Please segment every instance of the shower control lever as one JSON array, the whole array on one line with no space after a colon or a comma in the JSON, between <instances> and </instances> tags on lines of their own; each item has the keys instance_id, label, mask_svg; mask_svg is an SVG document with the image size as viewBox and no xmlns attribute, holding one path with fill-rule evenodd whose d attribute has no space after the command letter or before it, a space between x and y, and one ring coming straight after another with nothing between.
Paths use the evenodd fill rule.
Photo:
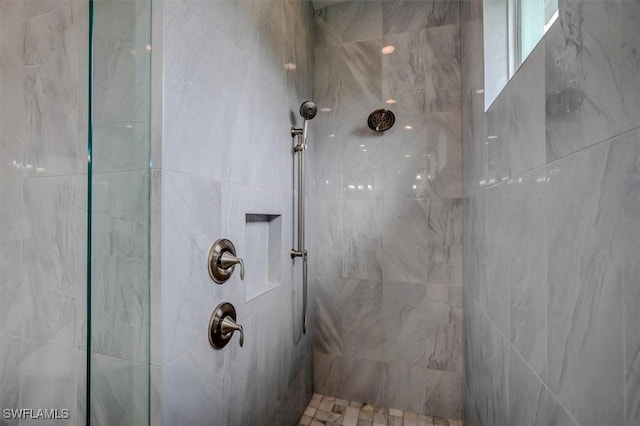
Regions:
<instances>
[{"instance_id":1,"label":"shower control lever","mask_svg":"<svg viewBox=\"0 0 640 426\"><path fill-rule=\"evenodd\" d=\"M239 264L240 266L240 276L241 280L244 280L244 263L242 258L239 258L227 251L224 251L220 256L218 260L218 266L226 270L230 268L234 267L234 265Z\"/></svg>"},{"instance_id":2,"label":"shower control lever","mask_svg":"<svg viewBox=\"0 0 640 426\"><path fill-rule=\"evenodd\" d=\"M210 247L208 262L208 268L210 276L216 283L221 284L227 281L230 277L235 269L235 265L240 264L240 276L241 280L244 280L244 263L242 258L236 256L236 251L232 242L227 239L219 239Z\"/></svg>"},{"instance_id":3,"label":"shower control lever","mask_svg":"<svg viewBox=\"0 0 640 426\"><path fill-rule=\"evenodd\" d=\"M243 347L244 341L244 334L242 325L238 324L236 321L236 312L234 306L227 302L223 302L217 306L212 313L209 324L209 341L212 347L216 349L222 349L230 340L234 332L237 331L240 333L240 339L239 341L240 347Z\"/></svg>"}]
</instances>

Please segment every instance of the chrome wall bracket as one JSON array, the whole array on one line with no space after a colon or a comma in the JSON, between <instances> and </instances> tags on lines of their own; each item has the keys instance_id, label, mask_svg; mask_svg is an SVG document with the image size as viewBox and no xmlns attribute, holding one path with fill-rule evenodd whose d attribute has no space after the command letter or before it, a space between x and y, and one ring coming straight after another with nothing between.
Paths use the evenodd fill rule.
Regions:
<instances>
[{"instance_id":1,"label":"chrome wall bracket","mask_svg":"<svg viewBox=\"0 0 640 426\"><path fill-rule=\"evenodd\" d=\"M240 276L241 280L244 280L244 263L242 258L236 257L236 252L235 247L231 241L227 239L218 239L210 248L208 260L208 269L210 277L217 283L221 284L227 281L233 273L236 264L240 264Z\"/></svg>"},{"instance_id":2,"label":"chrome wall bracket","mask_svg":"<svg viewBox=\"0 0 640 426\"><path fill-rule=\"evenodd\" d=\"M208 336L211 346L217 349L222 349L229 343L235 331L240 331L240 339L239 341L240 347L243 347L244 339L243 327L236 322L236 312L234 306L227 302L223 302L217 306L212 313L210 318Z\"/></svg>"}]
</instances>

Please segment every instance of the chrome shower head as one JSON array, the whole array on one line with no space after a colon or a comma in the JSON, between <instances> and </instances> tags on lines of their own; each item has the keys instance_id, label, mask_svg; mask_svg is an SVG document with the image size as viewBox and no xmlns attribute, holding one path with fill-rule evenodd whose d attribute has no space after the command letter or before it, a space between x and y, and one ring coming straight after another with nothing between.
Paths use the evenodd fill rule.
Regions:
<instances>
[{"instance_id":1,"label":"chrome shower head","mask_svg":"<svg viewBox=\"0 0 640 426\"><path fill-rule=\"evenodd\" d=\"M314 118L316 116L317 112L317 106L314 102L310 101L306 101L301 104L300 109L300 115L306 120L310 120Z\"/></svg>"},{"instance_id":2,"label":"chrome shower head","mask_svg":"<svg viewBox=\"0 0 640 426\"><path fill-rule=\"evenodd\" d=\"M377 109L370 114L367 121L369 128L374 131L380 133L384 132L388 130L394 125L395 121L395 116L393 112L387 109Z\"/></svg>"}]
</instances>

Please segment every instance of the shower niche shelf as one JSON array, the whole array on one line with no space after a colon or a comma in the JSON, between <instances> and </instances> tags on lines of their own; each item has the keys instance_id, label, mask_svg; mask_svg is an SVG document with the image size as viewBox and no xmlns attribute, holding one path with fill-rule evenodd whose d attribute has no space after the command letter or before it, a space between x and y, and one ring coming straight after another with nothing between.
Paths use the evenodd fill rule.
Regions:
<instances>
[{"instance_id":1,"label":"shower niche shelf","mask_svg":"<svg viewBox=\"0 0 640 426\"><path fill-rule=\"evenodd\" d=\"M245 290L245 301L247 302L260 296L280 285L281 281L282 247L282 224L281 215L275 214L269 214L247 213L245 217L245 263L246 267Z\"/></svg>"}]
</instances>

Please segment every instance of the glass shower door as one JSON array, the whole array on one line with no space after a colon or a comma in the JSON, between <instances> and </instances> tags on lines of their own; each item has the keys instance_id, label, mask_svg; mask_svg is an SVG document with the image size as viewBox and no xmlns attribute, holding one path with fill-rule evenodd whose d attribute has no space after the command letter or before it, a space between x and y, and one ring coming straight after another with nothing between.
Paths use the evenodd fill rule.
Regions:
<instances>
[{"instance_id":1,"label":"glass shower door","mask_svg":"<svg viewBox=\"0 0 640 426\"><path fill-rule=\"evenodd\" d=\"M89 140L89 224L88 325L88 400L87 421L94 425L141 425L149 423L150 307L150 114L151 2L132 0L90 1L90 32L91 40L89 94L90 103Z\"/></svg>"}]
</instances>

